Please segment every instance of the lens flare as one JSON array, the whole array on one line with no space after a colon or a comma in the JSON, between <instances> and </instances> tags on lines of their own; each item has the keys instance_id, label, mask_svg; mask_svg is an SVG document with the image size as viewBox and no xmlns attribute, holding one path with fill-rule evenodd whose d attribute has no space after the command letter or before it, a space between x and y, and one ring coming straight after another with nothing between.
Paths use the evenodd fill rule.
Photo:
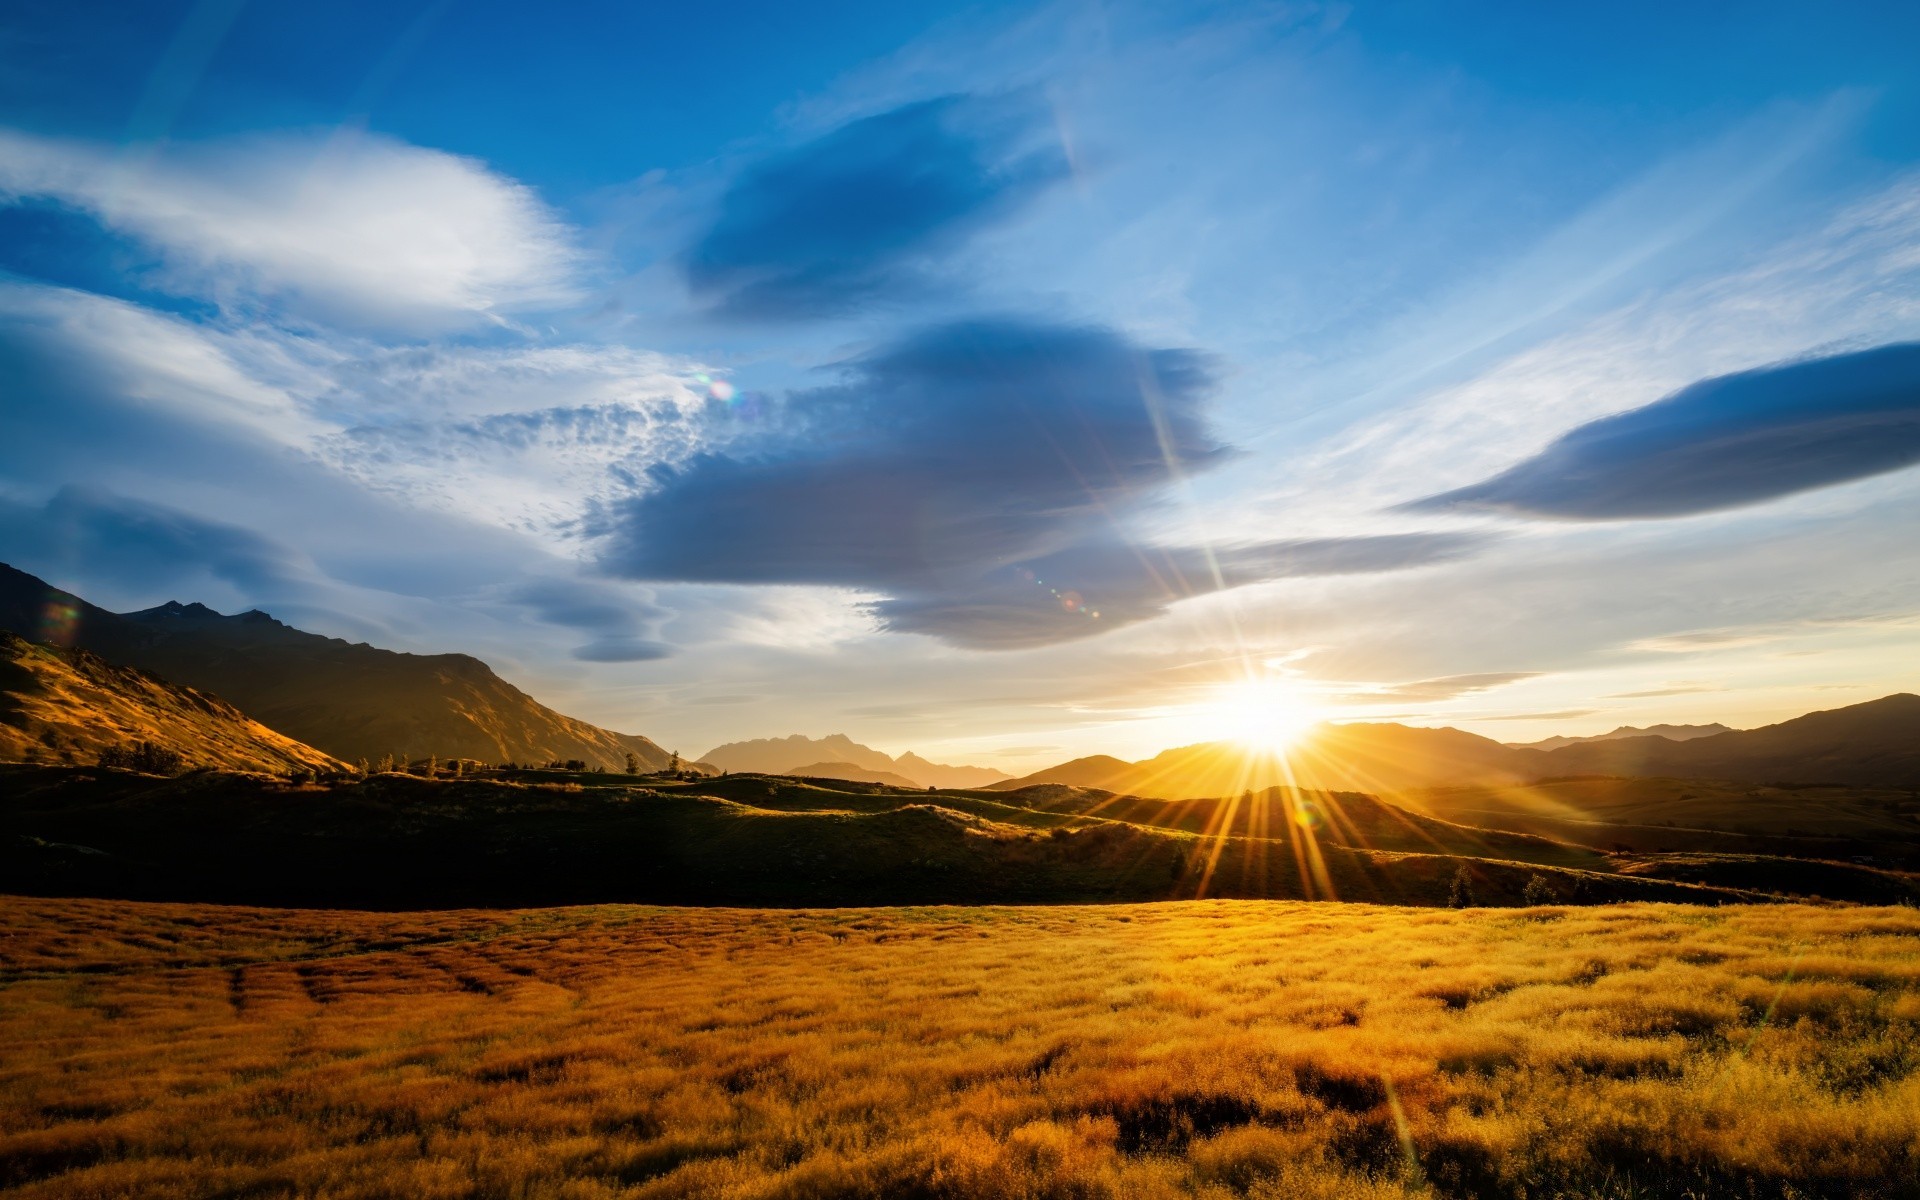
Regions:
<instances>
[{"instance_id":1,"label":"lens flare","mask_svg":"<svg viewBox=\"0 0 1920 1200\"><path fill-rule=\"evenodd\" d=\"M54 645L71 645L77 633L81 614L79 607L65 597L53 596L48 599L42 609L39 625L40 640Z\"/></svg>"}]
</instances>

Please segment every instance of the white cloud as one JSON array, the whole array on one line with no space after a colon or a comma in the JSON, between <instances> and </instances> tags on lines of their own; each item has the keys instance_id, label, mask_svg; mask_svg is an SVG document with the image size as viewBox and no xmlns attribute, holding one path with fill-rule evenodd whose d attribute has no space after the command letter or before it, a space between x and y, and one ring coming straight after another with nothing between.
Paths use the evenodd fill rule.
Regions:
<instances>
[{"instance_id":1,"label":"white cloud","mask_svg":"<svg viewBox=\"0 0 1920 1200\"><path fill-rule=\"evenodd\" d=\"M0 130L0 197L49 199L87 211L108 228L157 248L168 267L167 286L229 304L262 298L300 315L352 326L430 330L563 305L575 300L581 260L570 231L528 187L494 173L478 161L373 135L327 138L310 135L257 136L189 147L117 154L106 147Z\"/></svg>"}]
</instances>

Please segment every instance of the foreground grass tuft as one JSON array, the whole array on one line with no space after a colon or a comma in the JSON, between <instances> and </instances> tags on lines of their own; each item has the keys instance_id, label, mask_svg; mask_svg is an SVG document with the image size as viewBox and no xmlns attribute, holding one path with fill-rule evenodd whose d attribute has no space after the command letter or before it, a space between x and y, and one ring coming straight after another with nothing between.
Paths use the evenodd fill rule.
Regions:
<instances>
[{"instance_id":1,"label":"foreground grass tuft","mask_svg":"<svg viewBox=\"0 0 1920 1200\"><path fill-rule=\"evenodd\" d=\"M1902 909L1632 906L1453 911L1276 902L1225 902L1074 908L936 908L783 912L628 907L393 915L0 899L0 1184L25 1197L915 1197L1880 1196L1920 1195L1920 913Z\"/></svg>"}]
</instances>

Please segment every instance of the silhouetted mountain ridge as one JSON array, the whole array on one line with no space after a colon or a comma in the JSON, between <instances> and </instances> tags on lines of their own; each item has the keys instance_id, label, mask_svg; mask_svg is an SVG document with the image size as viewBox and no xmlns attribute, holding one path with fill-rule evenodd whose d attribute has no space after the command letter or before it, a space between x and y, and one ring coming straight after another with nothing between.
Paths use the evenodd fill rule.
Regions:
<instances>
[{"instance_id":1,"label":"silhouetted mountain ridge","mask_svg":"<svg viewBox=\"0 0 1920 1200\"><path fill-rule=\"evenodd\" d=\"M918 787L973 788L990 786L1008 778L1007 774L991 768L934 763L910 751L897 758L851 740L847 735L834 733L817 739L803 735L745 740L721 745L701 756L701 761L727 771L772 774L820 774L812 768L840 763L871 772L891 773ZM837 775L828 777L866 780L867 775Z\"/></svg>"},{"instance_id":2,"label":"silhouetted mountain ridge","mask_svg":"<svg viewBox=\"0 0 1920 1200\"><path fill-rule=\"evenodd\" d=\"M1920 781L1920 697L1903 693L1848 707L1809 714L1759 729L1732 731L1680 741L1657 735L1583 741L1550 750L1513 747L1462 730L1377 723L1322 724L1308 731L1282 754L1221 742L1175 748L1134 764L1104 756L1079 759L992 787L1004 791L1045 783L1097 788L1118 793L1174 799L1227 795L1274 786L1389 793L1428 787L1501 786L1575 775L1673 776L1764 782L1790 782L1905 787Z\"/></svg>"},{"instance_id":3,"label":"silhouetted mountain ridge","mask_svg":"<svg viewBox=\"0 0 1920 1200\"><path fill-rule=\"evenodd\" d=\"M227 617L202 604L173 601L129 614L111 613L16 569L0 564L0 625L30 639L86 649L113 663L139 668L168 681L214 693L274 730L347 761L393 755L525 762L576 759L612 770L623 769L629 752L649 771L666 767L670 755L646 737L609 731L551 710L500 678L482 660L461 653L422 655L392 651L299 630L257 610Z\"/></svg>"}]
</instances>

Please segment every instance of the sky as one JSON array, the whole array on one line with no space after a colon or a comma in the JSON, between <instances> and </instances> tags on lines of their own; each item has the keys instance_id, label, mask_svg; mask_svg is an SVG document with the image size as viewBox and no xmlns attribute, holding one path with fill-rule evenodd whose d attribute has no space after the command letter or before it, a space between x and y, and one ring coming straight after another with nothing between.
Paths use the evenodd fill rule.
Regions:
<instances>
[{"instance_id":1,"label":"sky","mask_svg":"<svg viewBox=\"0 0 1920 1200\"><path fill-rule=\"evenodd\" d=\"M1910 4L597 4L110 1L10 5L0 26L0 559L119 611L193 600L395 650L473 653L552 707L695 754L724 741L805 732L1021 773L1091 752L1133 759L1286 714L1454 725L1509 742L1658 722L1764 723L1920 686L1920 9Z\"/></svg>"}]
</instances>

